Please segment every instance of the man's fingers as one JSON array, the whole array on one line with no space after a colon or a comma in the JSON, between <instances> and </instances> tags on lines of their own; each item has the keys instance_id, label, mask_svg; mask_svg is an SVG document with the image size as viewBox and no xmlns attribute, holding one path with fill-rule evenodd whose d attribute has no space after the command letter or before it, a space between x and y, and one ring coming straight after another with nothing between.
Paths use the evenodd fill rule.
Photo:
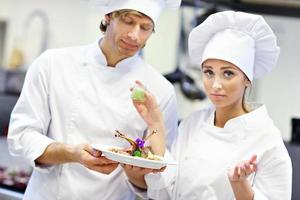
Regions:
<instances>
[{"instance_id":1,"label":"man's fingers","mask_svg":"<svg viewBox=\"0 0 300 200\"><path fill-rule=\"evenodd\" d=\"M93 149L91 153L92 155L96 157L100 157L102 154L102 152L98 150Z\"/></svg>"},{"instance_id":2,"label":"man's fingers","mask_svg":"<svg viewBox=\"0 0 300 200\"><path fill-rule=\"evenodd\" d=\"M96 157L100 157L102 154L102 152L93 148L88 144L84 144L83 147L83 149L93 156Z\"/></svg>"}]
</instances>

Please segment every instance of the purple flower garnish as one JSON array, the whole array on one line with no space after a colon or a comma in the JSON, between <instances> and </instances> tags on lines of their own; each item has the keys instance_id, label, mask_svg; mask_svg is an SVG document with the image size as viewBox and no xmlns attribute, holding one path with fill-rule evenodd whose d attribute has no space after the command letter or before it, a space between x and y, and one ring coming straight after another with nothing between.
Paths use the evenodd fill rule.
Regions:
<instances>
[{"instance_id":1,"label":"purple flower garnish","mask_svg":"<svg viewBox=\"0 0 300 200\"><path fill-rule=\"evenodd\" d=\"M143 148L144 146L145 141L143 139L137 138L135 141L137 145L139 148Z\"/></svg>"}]
</instances>

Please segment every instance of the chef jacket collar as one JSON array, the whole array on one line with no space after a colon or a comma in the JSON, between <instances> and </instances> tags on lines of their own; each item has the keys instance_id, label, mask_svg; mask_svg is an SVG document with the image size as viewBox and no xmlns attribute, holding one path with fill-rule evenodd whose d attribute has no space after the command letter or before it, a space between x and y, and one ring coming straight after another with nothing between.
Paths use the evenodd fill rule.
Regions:
<instances>
[{"instance_id":1,"label":"chef jacket collar","mask_svg":"<svg viewBox=\"0 0 300 200\"><path fill-rule=\"evenodd\" d=\"M270 118L266 116L268 116L267 110L265 106L265 105L260 104L256 103L251 103L249 104L252 109L252 111L248 113L242 115L229 120L225 125L223 129L225 131L234 131L238 129L242 130L248 129L246 130L256 129L261 126L263 126L269 122ZM213 108L207 122L208 124L215 127L214 124L215 112L215 108ZM256 123L259 121L261 123Z\"/></svg>"},{"instance_id":2,"label":"chef jacket collar","mask_svg":"<svg viewBox=\"0 0 300 200\"><path fill-rule=\"evenodd\" d=\"M118 73L124 72L131 71L134 66L132 63L139 57L137 52L134 56L133 56L126 58L117 63L115 67L110 67L107 65L107 61L105 56L99 46L100 45L98 45L102 38L96 41L98 42L93 43L89 49L86 56L86 61L84 61L83 65L86 65L88 62L88 64L93 66L104 70L109 70Z\"/></svg>"}]
</instances>

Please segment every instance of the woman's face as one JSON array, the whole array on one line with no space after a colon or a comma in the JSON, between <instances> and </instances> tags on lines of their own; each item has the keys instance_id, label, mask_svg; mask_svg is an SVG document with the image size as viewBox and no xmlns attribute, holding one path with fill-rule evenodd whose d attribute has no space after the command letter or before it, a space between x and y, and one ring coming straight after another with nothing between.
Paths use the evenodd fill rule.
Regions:
<instances>
[{"instance_id":1,"label":"woman's face","mask_svg":"<svg viewBox=\"0 0 300 200\"><path fill-rule=\"evenodd\" d=\"M217 108L223 108L235 106L240 104L242 106L243 97L245 90L245 88L249 86L250 82L239 68L233 64L229 62L217 59L209 59L202 63L202 73L204 85L207 94L209 98L212 102Z\"/></svg>"}]
</instances>

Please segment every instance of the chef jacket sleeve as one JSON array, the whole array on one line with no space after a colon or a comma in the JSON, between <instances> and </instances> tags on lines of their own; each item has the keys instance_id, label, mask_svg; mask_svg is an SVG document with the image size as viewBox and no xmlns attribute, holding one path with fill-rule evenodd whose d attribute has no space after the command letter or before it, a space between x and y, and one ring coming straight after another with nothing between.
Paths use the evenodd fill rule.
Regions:
<instances>
[{"instance_id":1,"label":"chef jacket sleeve","mask_svg":"<svg viewBox=\"0 0 300 200\"><path fill-rule=\"evenodd\" d=\"M171 151L167 150L164 157L167 161L174 163L178 163L178 165L167 165L167 168L163 172L154 174L155 173L151 173L145 176L145 180L147 184L148 188L147 192L148 198L155 199L172 199L176 193L176 182L178 174L180 157L182 152L181 148L186 146L187 139L186 130L189 125L188 120L183 120L180 125L178 129L178 134L173 143L171 149Z\"/></svg>"},{"instance_id":2,"label":"chef jacket sleeve","mask_svg":"<svg viewBox=\"0 0 300 200\"><path fill-rule=\"evenodd\" d=\"M258 170L255 178L253 187L254 193L254 200L291 200L292 176L292 167L290 158L288 154L284 148L281 149L277 148L270 151L266 152L262 159L261 163L258 166Z\"/></svg>"},{"instance_id":3,"label":"chef jacket sleeve","mask_svg":"<svg viewBox=\"0 0 300 200\"><path fill-rule=\"evenodd\" d=\"M46 136L47 134L48 126L51 119L50 111L48 103L49 101L48 97L50 72L49 67L49 57L47 51L46 51L32 63L27 72L22 91L20 96L12 112L9 126L8 139L8 145L10 153L15 156L24 158L30 165L41 171L46 171L50 169L50 166L36 166L35 160L42 155L48 145L55 141Z\"/></svg>"},{"instance_id":4,"label":"chef jacket sleeve","mask_svg":"<svg viewBox=\"0 0 300 200\"><path fill-rule=\"evenodd\" d=\"M177 172L177 168L178 169L176 165L167 165L167 168L161 173L152 173L145 175L145 180L148 187L147 188L147 197L151 199L170 199L172 195L176 177ZM166 151L164 158L166 162L175 163L175 161L173 157L169 152L170 151Z\"/></svg>"},{"instance_id":5,"label":"chef jacket sleeve","mask_svg":"<svg viewBox=\"0 0 300 200\"><path fill-rule=\"evenodd\" d=\"M177 105L175 91L173 87L172 86L172 91L171 95L161 106L161 108L164 119L166 131L166 143L167 149L171 149L173 143L177 135L178 129L177 131L178 123Z\"/></svg>"},{"instance_id":6,"label":"chef jacket sleeve","mask_svg":"<svg viewBox=\"0 0 300 200\"><path fill-rule=\"evenodd\" d=\"M162 175L162 173L152 173L145 175L145 180L148 187L147 190L143 190L137 187L130 183L130 182L127 177L127 182L132 191L138 196L143 199L170 199L172 192L173 187L166 187L172 184L174 177L175 172L173 171L178 169L175 167L169 167L168 165L168 170L166 175ZM173 159L169 152L166 152L164 158L164 159L170 161L168 162L173 162Z\"/></svg>"}]
</instances>

